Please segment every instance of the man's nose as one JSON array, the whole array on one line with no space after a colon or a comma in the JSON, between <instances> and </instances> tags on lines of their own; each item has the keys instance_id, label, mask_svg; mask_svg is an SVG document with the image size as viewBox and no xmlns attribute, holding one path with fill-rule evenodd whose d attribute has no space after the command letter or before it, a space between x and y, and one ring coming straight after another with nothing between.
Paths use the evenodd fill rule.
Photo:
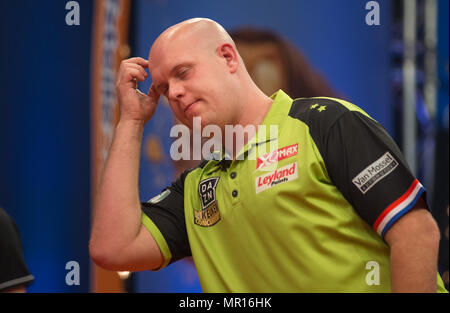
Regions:
<instances>
[{"instance_id":1,"label":"man's nose","mask_svg":"<svg viewBox=\"0 0 450 313\"><path fill-rule=\"evenodd\" d=\"M179 100L183 97L185 93L185 89L184 88L181 84L174 83L170 85L169 92L169 99L175 101Z\"/></svg>"}]
</instances>

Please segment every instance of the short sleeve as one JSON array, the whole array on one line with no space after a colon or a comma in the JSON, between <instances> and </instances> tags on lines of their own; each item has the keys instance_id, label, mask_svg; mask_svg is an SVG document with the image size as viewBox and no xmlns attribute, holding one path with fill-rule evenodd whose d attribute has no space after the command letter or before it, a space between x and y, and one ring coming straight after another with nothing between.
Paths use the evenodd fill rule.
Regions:
<instances>
[{"instance_id":1,"label":"short sleeve","mask_svg":"<svg viewBox=\"0 0 450 313\"><path fill-rule=\"evenodd\" d=\"M411 172L399 148L381 125L366 115L356 111L348 111L335 121L328 131L324 144L326 168L333 182L358 213L380 236L384 237L385 233L397 220L411 209L425 192L424 188Z\"/></svg>"},{"instance_id":2,"label":"short sleeve","mask_svg":"<svg viewBox=\"0 0 450 313\"><path fill-rule=\"evenodd\" d=\"M189 170L183 173L179 178L168 187L163 190L160 194L154 197L147 202L141 203L142 211L142 222L152 235L159 247L164 258L163 264L159 269L187 256L191 256L191 252L188 239L185 221L184 206L184 182Z\"/></svg>"},{"instance_id":3,"label":"short sleeve","mask_svg":"<svg viewBox=\"0 0 450 313\"><path fill-rule=\"evenodd\" d=\"M17 226L12 219L8 216L4 210L0 208L0 291L6 291L13 288L21 286L27 286L33 282L34 278L29 272L24 259L21 240Z\"/></svg>"}]
</instances>

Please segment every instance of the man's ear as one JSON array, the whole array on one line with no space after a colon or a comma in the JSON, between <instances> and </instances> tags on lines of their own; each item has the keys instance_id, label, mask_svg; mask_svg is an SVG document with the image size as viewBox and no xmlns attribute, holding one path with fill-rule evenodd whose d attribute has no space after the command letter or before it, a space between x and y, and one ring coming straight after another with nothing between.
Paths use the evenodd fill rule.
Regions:
<instances>
[{"instance_id":1,"label":"man's ear","mask_svg":"<svg viewBox=\"0 0 450 313\"><path fill-rule=\"evenodd\" d=\"M232 45L228 43L224 43L217 48L217 52L218 56L224 59L231 73L235 73L238 69L239 61L238 55L236 50Z\"/></svg>"}]
</instances>

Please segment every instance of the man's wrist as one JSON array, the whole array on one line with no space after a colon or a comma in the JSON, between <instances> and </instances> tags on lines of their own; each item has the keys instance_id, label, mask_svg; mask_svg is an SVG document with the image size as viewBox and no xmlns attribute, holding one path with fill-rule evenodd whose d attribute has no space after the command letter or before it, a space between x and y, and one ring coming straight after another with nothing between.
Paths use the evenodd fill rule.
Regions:
<instances>
[{"instance_id":1,"label":"man's wrist","mask_svg":"<svg viewBox=\"0 0 450 313\"><path fill-rule=\"evenodd\" d=\"M130 119L120 119L116 127L117 128L134 128L139 130L143 130L145 125L145 121L144 120Z\"/></svg>"},{"instance_id":2,"label":"man's wrist","mask_svg":"<svg viewBox=\"0 0 450 313\"><path fill-rule=\"evenodd\" d=\"M136 142L140 143L142 139L145 123L144 121L136 120L127 120L121 119L116 126L114 137L115 137L114 141L118 141L124 143L124 139L126 141L132 140L129 142Z\"/></svg>"}]
</instances>

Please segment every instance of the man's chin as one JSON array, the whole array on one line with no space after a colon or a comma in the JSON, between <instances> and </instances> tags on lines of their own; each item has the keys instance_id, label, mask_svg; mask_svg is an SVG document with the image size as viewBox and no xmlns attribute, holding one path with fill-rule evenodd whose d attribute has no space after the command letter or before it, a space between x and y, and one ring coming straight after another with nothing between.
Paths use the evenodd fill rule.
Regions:
<instances>
[{"instance_id":1,"label":"man's chin","mask_svg":"<svg viewBox=\"0 0 450 313\"><path fill-rule=\"evenodd\" d=\"M197 130L204 132L204 137L208 137L208 136L212 137L214 134L212 133L219 131L219 130L223 132L225 126L221 124L216 121L209 119L206 117L198 115L199 116L195 116L190 119L185 119L179 122L188 127L190 131ZM208 126L210 127L204 131L204 128Z\"/></svg>"}]
</instances>

